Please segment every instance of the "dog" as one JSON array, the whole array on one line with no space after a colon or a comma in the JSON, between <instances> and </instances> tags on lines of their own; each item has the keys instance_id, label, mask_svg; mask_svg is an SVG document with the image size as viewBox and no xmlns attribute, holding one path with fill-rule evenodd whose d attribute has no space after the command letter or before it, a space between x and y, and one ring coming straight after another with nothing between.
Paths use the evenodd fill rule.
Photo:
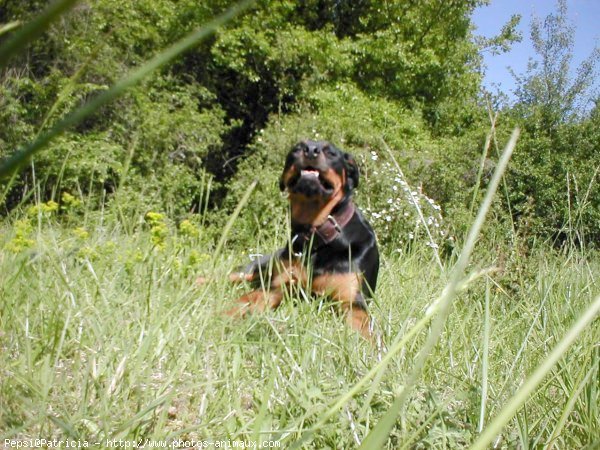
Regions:
<instances>
[{"instance_id":1,"label":"dog","mask_svg":"<svg viewBox=\"0 0 600 450\"><path fill-rule=\"evenodd\" d=\"M328 142L306 140L298 143L288 153L280 180L280 189L288 193L291 221L291 236L288 244L273 254L261 257L230 276L232 282L247 281L255 284L255 290L239 298L235 307L226 312L231 316L240 316L269 308L277 308L283 299L285 290L294 284L317 296L327 296L337 304L347 323L364 337L370 340L372 332L366 301L375 291L379 268L379 255L375 232L352 201L352 191L359 186L359 169L353 157Z\"/></svg>"}]
</instances>

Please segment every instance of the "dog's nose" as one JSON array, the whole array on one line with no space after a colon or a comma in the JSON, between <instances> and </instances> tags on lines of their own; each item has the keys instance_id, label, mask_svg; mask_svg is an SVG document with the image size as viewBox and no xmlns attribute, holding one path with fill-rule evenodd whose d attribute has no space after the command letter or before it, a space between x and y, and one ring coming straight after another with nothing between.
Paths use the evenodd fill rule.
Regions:
<instances>
[{"instance_id":1,"label":"dog's nose","mask_svg":"<svg viewBox=\"0 0 600 450\"><path fill-rule=\"evenodd\" d=\"M319 147L315 145L307 145L304 150L304 153L306 157L310 159L314 159L318 157L318 156L321 151Z\"/></svg>"}]
</instances>

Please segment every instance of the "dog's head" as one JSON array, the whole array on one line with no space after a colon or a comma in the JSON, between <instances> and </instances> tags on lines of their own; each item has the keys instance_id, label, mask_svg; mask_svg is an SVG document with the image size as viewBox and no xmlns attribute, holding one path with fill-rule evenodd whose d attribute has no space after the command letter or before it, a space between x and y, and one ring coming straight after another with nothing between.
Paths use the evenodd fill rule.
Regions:
<instances>
[{"instance_id":1,"label":"dog's head","mask_svg":"<svg viewBox=\"0 0 600 450\"><path fill-rule=\"evenodd\" d=\"M326 209L330 211L339 203L347 199L358 185L359 181L359 170L353 157L326 141L313 141L305 140L293 146L287 156L283 172L280 181L280 189L288 191L292 209L292 219L300 223L312 223L321 219L321 211Z\"/></svg>"},{"instance_id":2,"label":"dog's head","mask_svg":"<svg viewBox=\"0 0 600 450\"><path fill-rule=\"evenodd\" d=\"M359 178L359 170L353 157L326 141L306 141L298 142L288 153L279 186L282 191L286 189L291 193L298 193L310 197L328 197L341 189L345 195L350 195L353 189L358 186Z\"/></svg>"}]
</instances>

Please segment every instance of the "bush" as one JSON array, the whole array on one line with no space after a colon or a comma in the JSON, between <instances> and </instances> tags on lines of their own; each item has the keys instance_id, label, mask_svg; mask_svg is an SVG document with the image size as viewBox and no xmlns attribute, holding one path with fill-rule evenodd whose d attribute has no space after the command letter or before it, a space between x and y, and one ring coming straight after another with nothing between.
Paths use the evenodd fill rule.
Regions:
<instances>
[{"instance_id":1,"label":"bush","mask_svg":"<svg viewBox=\"0 0 600 450\"><path fill-rule=\"evenodd\" d=\"M104 111L53 141L34 160L34 166L27 166L12 184L2 186L7 192L5 207L10 210L21 201L23 193L32 189L32 182L35 176L43 199L57 199L61 191L77 192L91 201L90 207L97 207L119 189L124 189L124 196L130 202L129 209L165 209L171 214L181 216L193 209L204 183L202 166L209 153L222 145L221 136L227 129L223 111L213 104L214 97L205 89L194 83L182 83L168 75L154 77L145 86L133 90L109 110ZM2 112L5 123L16 122L18 126L5 128L0 135L0 156L7 156L34 135L35 123L39 123L44 113L47 119L55 120L83 99L87 91L102 88L89 86L87 90L70 85L70 80L57 79L51 84L21 79L19 88L5 89L11 93L3 102L8 107ZM32 90L36 99L26 107L18 100ZM53 104L40 101L42 97L59 99ZM49 112L39 113L42 106Z\"/></svg>"},{"instance_id":2,"label":"bush","mask_svg":"<svg viewBox=\"0 0 600 450\"><path fill-rule=\"evenodd\" d=\"M521 234L530 239L536 236L543 236L560 245L566 242L580 244L600 242L600 234L598 226L600 219L600 191L597 187L600 165L600 139L598 115L595 114L581 122L561 125L551 135L537 132L533 129L525 129L512 165L509 169L509 198L515 219L520 226Z\"/></svg>"}]
</instances>

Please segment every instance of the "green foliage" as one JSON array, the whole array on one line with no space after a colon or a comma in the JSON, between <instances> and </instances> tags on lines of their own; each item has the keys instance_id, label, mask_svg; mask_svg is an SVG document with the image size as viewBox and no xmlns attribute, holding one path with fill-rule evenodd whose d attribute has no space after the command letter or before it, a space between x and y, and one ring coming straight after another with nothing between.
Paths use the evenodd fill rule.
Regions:
<instances>
[{"instance_id":1,"label":"green foliage","mask_svg":"<svg viewBox=\"0 0 600 450\"><path fill-rule=\"evenodd\" d=\"M168 209L169 213L179 216L185 212L193 209L205 181L202 175L203 160L221 144L221 135L227 128L224 122L224 114L218 107L209 106L211 97L207 91L195 84L177 85L174 79L167 78L159 80L158 86L153 86L145 92L138 91L133 99L135 106L129 108L125 123L121 125L123 141L127 143L132 156L127 175L123 181L129 191L145 191L145 195L151 197L156 206Z\"/></svg>"},{"instance_id":2,"label":"green foliage","mask_svg":"<svg viewBox=\"0 0 600 450\"><path fill-rule=\"evenodd\" d=\"M4 156L9 153L5 150L19 141L33 138L35 128L32 122L32 118L39 119L38 107L30 107L30 101L34 98L36 99L44 95L40 85L25 77L15 77L13 78L8 78L4 83L0 83L0 120L3 125L0 129L0 155Z\"/></svg>"},{"instance_id":3,"label":"green foliage","mask_svg":"<svg viewBox=\"0 0 600 450\"><path fill-rule=\"evenodd\" d=\"M204 170L209 170L220 180L212 200L227 213L249 181L247 170L254 172L261 159L254 159L261 144L259 131L275 133L274 123L311 120L295 133L294 140L314 134L315 130L347 149L368 158L371 150L380 148L382 137L397 152L402 164L420 165L433 143L429 126L456 131L469 122L464 106L474 94L479 80L468 64L477 64L476 47L470 42L468 14L478 2L459 4L435 1L416 4L390 3L384 10L374 3L329 2L319 6L286 1L277 3L259 2L251 13L236 20L212 40L183 56L170 71L158 75L54 142L19 178L4 186L7 211L23 200L23 192L37 191L42 198L56 198L61 191L78 192L99 204L111 199L119 213L131 217L150 209L161 209L180 217L190 210L199 210L199 192L205 188ZM4 132L0 156L8 156L12 150L118 79L122 74L232 2L199 6L194 2L139 2L133 5L106 0L76 8L59 27L50 28L45 42L39 42L30 51L35 71L7 77L2 86L8 93L6 118L29 128ZM374 176L363 190L374 213L383 216L389 197L379 198L383 188ZM6 19L27 17L34 11L11 3ZM271 192L265 202L258 202L267 211L275 206ZM274 175L280 170L280 158L267 165ZM292 139L288 136L277 150L281 157ZM29 99L25 108L19 86L27 87ZM412 224L401 233L407 237ZM380 177L388 184L391 177Z\"/></svg>"},{"instance_id":4,"label":"green foliage","mask_svg":"<svg viewBox=\"0 0 600 450\"><path fill-rule=\"evenodd\" d=\"M598 242L600 235L598 228L600 197L598 187L600 168L600 134L598 130L599 120L595 117L578 124L570 124L557 127L553 136L546 136L526 132L523 137L521 151L515 155L515 163L509 176L509 196L514 213L522 226L522 233L526 236L542 235L551 237L561 244L567 241L581 244Z\"/></svg>"},{"instance_id":5,"label":"green foliage","mask_svg":"<svg viewBox=\"0 0 600 450\"><path fill-rule=\"evenodd\" d=\"M135 207L169 206L169 212L178 215L193 208L194 200L202 188L202 159L206 157L210 150L220 144L220 134L226 129L223 113L217 108L200 105L209 103L210 95L195 84L178 85L169 77L159 77L156 81L132 92L119 103L124 112L118 116L115 109L106 116L84 123L85 131L70 132L52 142L48 150L35 159L35 168L22 172L20 180L11 187L13 193L27 185L36 170L38 179L43 180L42 188L46 195L54 197L55 193L64 190L93 196L98 202L103 200L103 192L113 193L119 188L123 188L126 196L131 196ZM4 141L15 142L16 138L12 130L7 130ZM76 103L76 99L65 98L63 103ZM28 110L15 113L28 114Z\"/></svg>"},{"instance_id":6,"label":"green foliage","mask_svg":"<svg viewBox=\"0 0 600 450\"><path fill-rule=\"evenodd\" d=\"M46 132L39 135L31 142L7 157L1 167L3 176L10 173L42 148L48 145L51 140L62 133L71 126L84 124L85 128L89 128L89 124L84 123L83 119L88 118L95 112L115 99L121 96L125 90L134 86L144 77L169 61L179 54L207 36L219 26L240 11L245 6L250 2L241 2L210 23L202 27L185 37L142 65L139 69L132 70L126 77L122 78L105 92L94 96L89 102L69 113ZM61 100L60 96L47 114L47 118ZM14 179L11 178L4 192L11 190ZM44 128L45 120L40 127Z\"/></svg>"},{"instance_id":7,"label":"green foliage","mask_svg":"<svg viewBox=\"0 0 600 450\"><path fill-rule=\"evenodd\" d=\"M521 19L521 14L514 14L506 24L502 28L499 34L491 38L487 38L480 36L476 36L475 39L481 51L488 51L495 55L510 51L510 49L512 44L516 42L521 42L522 36L517 27L520 23Z\"/></svg>"},{"instance_id":8,"label":"green foliage","mask_svg":"<svg viewBox=\"0 0 600 450\"><path fill-rule=\"evenodd\" d=\"M568 23L566 2L559 0L557 12L546 17L543 23L538 17L532 21L531 36L538 59L530 61L526 73L517 77L517 103L507 113L513 123L519 124L525 129L509 175L508 199L520 232L527 237L544 236L559 245L568 242L582 245L599 242L598 221L599 217L600 192L597 188L600 159L600 135L598 131L598 113L589 111L589 101L593 94L600 53L600 49L594 48L591 54L579 67L575 79L571 77L570 64L573 56L574 28Z\"/></svg>"},{"instance_id":9,"label":"green foliage","mask_svg":"<svg viewBox=\"0 0 600 450\"><path fill-rule=\"evenodd\" d=\"M14 235L11 240L6 243L4 248L11 252L16 253L20 253L24 250L33 246L34 242L30 237L33 230L33 226L28 218L24 218L15 222L13 226L14 231Z\"/></svg>"}]
</instances>

